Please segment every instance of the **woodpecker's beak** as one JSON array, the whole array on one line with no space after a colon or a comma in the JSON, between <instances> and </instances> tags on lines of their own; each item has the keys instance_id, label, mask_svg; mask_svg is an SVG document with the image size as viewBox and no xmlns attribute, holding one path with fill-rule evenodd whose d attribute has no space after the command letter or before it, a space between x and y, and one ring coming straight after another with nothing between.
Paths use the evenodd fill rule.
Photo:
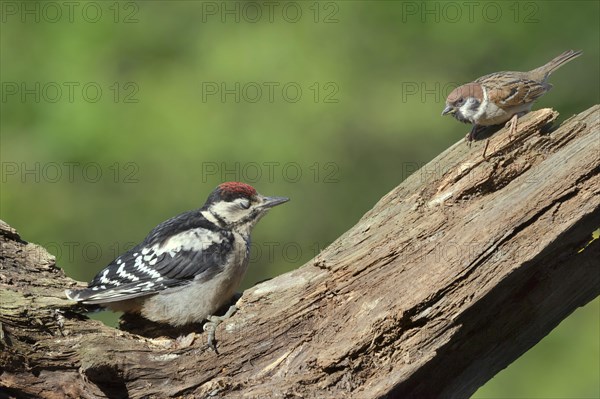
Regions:
<instances>
[{"instance_id":1,"label":"woodpecker's beak","mask_svg":"<svg viewBox=\"0 0 600 399\"><path fill-rule=\"evenodd\" d=\"M264 200L262 207L266 208L270 208L279 205L288 201L289 201L289 198L285 197L265 197Z\"/></svg>"},{"instance_id":2,"label":"woodpecker's beak","mask_svg":"<svg viewBox=\"0 0 600 399\"><path fill-rule=\"evenodd\" d=\"M447 105L444 109L441 115L443 116L449 114L454 114L456 111L457 110L453 107L449 105Z\"/></svg>"}]
</instances>

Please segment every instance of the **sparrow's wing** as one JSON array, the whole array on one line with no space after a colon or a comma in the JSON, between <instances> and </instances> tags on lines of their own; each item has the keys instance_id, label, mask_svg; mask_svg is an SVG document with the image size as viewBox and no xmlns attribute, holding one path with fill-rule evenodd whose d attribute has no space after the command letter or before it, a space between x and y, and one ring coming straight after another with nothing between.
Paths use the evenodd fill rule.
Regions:
<instances>
[{"instance_id":1,"label":"sparrow's wing","mask_svg":"<svg viewBox=\"0 0 600 399\"><path fill-rule=\"evenodd\" d=\"M65 291L70 299L89 304L97 304L124 300L153 294L165 289L182 285L193 279L209 279L222 272L226 261L226 256L231 253L234 238L231 233L223 230L217 231L197 227L172 236L161 242L139 245L120 256L99 273L92 281L86 289Z\"/></svg>"},{"instance_id":2,"label":"sparrow's wing","mask_svg":"<svg viewBox=\"0 0 600 399\"><path fill-rule=\"evenodd\" d=\"M501 108L505 109L533 102L552 88L550 84L529 79L526 73L518 72L500 72L481 77L475 81L483 86L487 89L488 99L493 102Z\"/></svg>"}]
</instances>

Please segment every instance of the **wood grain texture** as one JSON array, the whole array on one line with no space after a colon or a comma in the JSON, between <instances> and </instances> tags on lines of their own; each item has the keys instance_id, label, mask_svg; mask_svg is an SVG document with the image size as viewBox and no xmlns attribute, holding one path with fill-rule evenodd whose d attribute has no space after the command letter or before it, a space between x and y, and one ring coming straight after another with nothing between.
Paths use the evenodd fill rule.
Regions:
<instances>
[{"instance_id":1,"label":"wood grain texture","mask_svg":"<svg viewBox=\"0 0 600 399\"><path fill-rule=\"evenodd\" d=\"M63 290L76 284L63 273L44 249L21 240L15 229L0 223L0 348L0 397L85 398L164 398L168 397L305 398L466 397L535 344L578 307L600 294L600 240L591 241L591 233L600 226L600 106L595 106L552 129L557 112L544 108L519 119L518 132L511 142L505 128L492 136L487 159L481 157L482 147L478 143L470 149L461 140L384 196L357 224L306 265L245 291L238 303L240 311L218 328L219 356L206 348L204 334L187 347L176 347L169 339L150 339L108 327L80 315L80 309L63 296Z\"/></svg>"}]
</instances>

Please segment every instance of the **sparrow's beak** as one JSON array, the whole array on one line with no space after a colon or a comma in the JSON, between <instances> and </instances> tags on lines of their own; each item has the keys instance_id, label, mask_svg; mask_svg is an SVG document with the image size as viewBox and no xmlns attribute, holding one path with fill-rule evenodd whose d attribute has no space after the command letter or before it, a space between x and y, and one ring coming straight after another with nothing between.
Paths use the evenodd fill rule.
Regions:
<instances>
[{"instance_id":1,"label":"sparrow's beak","mask_svg":"<svg viewBox=\"0 0 600 399\"><path fill-rule=\"evenodd\" d=\"M449 105L447 105L444 109L441 115L443 116L449 114L454 114L456 111L457 110L453 107Z\"/></svg>"},{"instance_id":2,"label":"sparrow's beak","mask_svg":"<svg viewBox=\"0 0 600 399\"><path fill-rule=\"evenodd\" d=\"M265 197L264 200L264 204L263 202L262 207L266 208L270 208L279 205L288 201L289 201L289 198L285 197Z\"/></svg>"}]
</instances>

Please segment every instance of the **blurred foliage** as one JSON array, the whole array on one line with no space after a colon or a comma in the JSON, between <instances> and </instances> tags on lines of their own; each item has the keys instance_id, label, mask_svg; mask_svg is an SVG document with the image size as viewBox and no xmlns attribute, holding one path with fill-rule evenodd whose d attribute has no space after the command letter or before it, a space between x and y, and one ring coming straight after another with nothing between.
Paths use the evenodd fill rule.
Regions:
<instances>
[{"instance_id":1,"label":"blurred foliage","mask_svg":"<svg viewBox=\"0 0 600 399\"><path fill-rule=\"evenodd\" d=\"M300 266L353 225L374 203L416 169L465 135L469 127L440 116L445 96L455 85L498 70L527 70L539 66L566 49L583 49L585 55L551 76L555 87L536 107L555 107L564 119L599 102L599 1L475 2L196 2L2 2L0 46L2 97L0 113L2 173L0 217L18 229L26 239L48 247L71 277L88 281L113 258L139 240L158 223L185 210L201 206L211 189L224 180L241 180L253 184L265 195L288 195L293 201L275 210L258 225L254 235L253 262L243 287ZM598 300L565 321L557 330L479 392L478 397L599 397Z\"/></svg>"}]
</instances>

